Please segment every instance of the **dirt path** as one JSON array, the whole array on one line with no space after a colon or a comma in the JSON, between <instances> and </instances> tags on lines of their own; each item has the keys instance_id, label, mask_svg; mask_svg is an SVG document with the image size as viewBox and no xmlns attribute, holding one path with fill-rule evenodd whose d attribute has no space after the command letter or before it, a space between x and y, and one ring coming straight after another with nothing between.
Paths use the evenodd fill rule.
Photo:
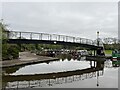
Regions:
<instances>
[{"instance_id":1,"label":"dirt path","mask_svg":"<svg viewBox=\"0 0 120 90\"><path fill-rule=\"evenodd\" d=\"M1 62L0 60L0 64L3 66L0 66L1 67L8 67L21 65L25 65L29 64L42 62L49 61L58 60L58 58L49 57L43 56L39 56L34 54L36 53L24 52L20 52L19 57L19 59L10 60L4 61Z\"/></svg>"}]
</instances>

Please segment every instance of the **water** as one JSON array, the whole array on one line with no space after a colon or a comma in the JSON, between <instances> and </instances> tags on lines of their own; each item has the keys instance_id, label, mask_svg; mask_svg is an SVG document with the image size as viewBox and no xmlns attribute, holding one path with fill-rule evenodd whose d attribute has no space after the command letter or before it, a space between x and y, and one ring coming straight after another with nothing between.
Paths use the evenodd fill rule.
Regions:
<instances>
[{"instance_id":1,"label":"water","mask_svg":"<svg viewBox=\"0 0 120 90\"><path fill-rule=\"evenodd\" d=\"M114 67L112 66L112 62L109 60L108 60L104 62L100 61L94 62L96 61L89 61L83 60L83 58L79 59L81 60L74 59L76 60L70 59L72 60L65 59L61 59L58 61L54 61L47 63L41 63L30 65L15 67L3 69L3 88L118 88L118 67Z\"/></svg>"},{"instance_id":2,"label":"water","mask_svg":"<svg viewBox=\"0 0 120 90\"><path fill-rule=\"evenodd\" d=\"M49 64L45 63L41 63L33 65L26 66L21 68L14 73L10 74L11 75L20 75L35 74L42 74L47 73L60 72L71 71L75 70L79 70L87 68L90 68L90 66L89 62L85 61L80 61L74 60L68 61L67 59L63 61L62 60L58 61L50 62Z\"/></svg>"}]
</instances>

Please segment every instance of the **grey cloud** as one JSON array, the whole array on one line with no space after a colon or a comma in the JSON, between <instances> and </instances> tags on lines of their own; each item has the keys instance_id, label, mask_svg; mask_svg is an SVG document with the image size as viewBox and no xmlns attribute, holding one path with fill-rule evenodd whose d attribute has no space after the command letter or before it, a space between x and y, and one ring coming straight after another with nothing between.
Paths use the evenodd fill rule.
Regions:
<instances>
[{"instance_id":1,"label":"grey cloud","mask_svg":"<svg viewBox=\"0 0 120 90\"><path fill-rule=\"evenodd\" d=\"M118 21L117 13L118 15L117 8L117 3L109 3L111 2L106 3L84 2L86 3L80 2L51 2L27 3L19 3L15 2L13 3L3 3L3 19L4 19L6 23L10 24L10 28L14 30L28 31L39 32L51 33L68 35L93 39L97 38L96 37L96 32L99 31L102 38L108 36L110 36L115 37L117 34L117 19Z\"/></svg>"}]
</instances>

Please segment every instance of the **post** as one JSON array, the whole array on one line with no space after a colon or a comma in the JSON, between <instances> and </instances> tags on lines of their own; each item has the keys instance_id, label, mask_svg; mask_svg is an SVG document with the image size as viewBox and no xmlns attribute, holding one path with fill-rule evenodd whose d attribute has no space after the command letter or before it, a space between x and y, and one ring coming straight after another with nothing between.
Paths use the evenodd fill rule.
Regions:
<instances>
[{"instance_id":1,"label":"post","mask_svg":"<svg viewBox=\"0 0 120 90\"><path fill-rule=\"evenodd\" d=\"M65 38L63 35L63 42Z\"/></svg>"},{"instance_id":2,"label":"post","mask_svg":"<svg viewBox=\"0 0 120 90\"><path fill-rule=\"evenodd\" d=\"M90 61L90 65L92 69L92 61Z\"/></svg>"},{"instance_id":3,"label":"post","mask_svg":"<svg viewBox=\"0 0 120 90\"><path fill-rule=\"evenodd\" d=\"M19 81L17 81L17 90L19 86Z\"/></svg>"},{"instance_id":4,"label":"post","mask_svg":"<svg viewBox=\"0 0 120 90\"><path fill-rule=\"evenodd\" d=\"M32 32L30 35L30 39L32 39Z\"/></svg>"},{"instance_id":5,"label":"post","mask_svg":"<svg viewBox=\"0 0 120 90\"><path fill-rule=\"evenodd\" d=\"M88 43L88 39L86 39L86 45Z\"/></svg>"},{"instance_id":6,"label":"post","mask_svg":"<svg viewBox=\"0 0 120 90\"><path fill-rule=\"evenodd\" d=\"M57 40L57 35L56 37L56 42Z\"/></svg>"},{"instance_id":7,"label":"post","mask_svg":"<svg viewBox=\"0 0 120 90\"><path fill-rule=\"evenodd\" d=\"M22 33L20 31L20 39L22 39Z\"/></svg>"},{"instance_id":8,"label":"post","mask_svg":"<svg viewBox=\"0 0 120 90\"><path fill-rule=\"evenodd\" d=\"M68 36L66 36L66 43L68 40Z\"/></svg>"},{"instance_id":9,"label":"post","mask_svg":"<svg viewBox=\"0 0 120 90\"><path fill-rule=\"evenodd\" d=\"M50 36L48 33L48 39L49 41Z\"/></svg>"},{"instance_id":10,"label":"post","mask_svg":"<svg viewBox=\"0 0 120 90\"><path fill-rule=\"evenodd\" d=\"M80 39L80 44L81 42L81 37Z\"/></svg>"},{"instance_id":11,"label":"post","mask_svg":"<svg viewBox=\"0 0 120 90\"><path fill-rule=\"evenodd\" d=\"M30 87L30 81L28 81L28 87Z\"/></svg>"},{"instance_id":12,"label":"post","mask_svg":"<svg viewBox=\"0 0 120 90\"><path fill-rule=\"evenodd\" d=\"M58 41L60 41L60 35L58 35Z\"/></svg>"},{"instance_id":13,"label":"post","mask_svg":"<svg viewBox=\"0 0 120 90\"><path fill-rule=\"evenodd\" d=\"M43 34L41 32L41 41L42 39Z\"/></svg>"},{"instance_id":14,"label":"post","mask_svg":"<svg viewBox=\"0 0 120 90\"><path fill-rule=\"evenodd\" d=\"M99 71L97 71L97 88L99 85Z\"/></svg>"},{"instance_id":15,"label":"post","mask_svg":"<svg viewBox=\"0 0 120 90\"><path fill-rule=\"evenodd\" d=\"M75 37L73 37L73 42L75 42Z\"/></svg>"},{"instance_id":16,"label":"post","mask_svg":"<svg viewBox=\"0 0 120 90\"><path fill-rule=\"evenodd\" d=\"M94 67L96 67L96 62L94 60Z\"/></svg>"},{"instance_id":17,"label":"post","mask_svg":"<svg viewBox=\"0 0 120 90\"><path fill-rule=\"evenodd\" d=\"M7 39L11 38L10 37L10 31L5 32L7 33Z\"/></svg>"},{"instance_id":18,"label":"post","mask_svg":"<svg viewBox=\"0 0 120 90\"><path fill-rule=\"evenodd\" d=\"M99 31L97 31L97 46L99 46Z\"/></svg>"},{"instance_id":19,"label":"post","mask_svg":"<svg viewBox=\"0 0 120 90\"><path fill-rule=\"evenodd\" d=\"M39 40L41 40L41 34L39 34Z\"/></svg>"},{"instance_id":20,"label":"post","mask_svg":"<svg viewBox=\"0 0 120 90\"><path fill-rule=\"evenodd\" d=\"M96 53L94 49L94 56L96 55L95 52Z\"/></svg>"},{"instance_id":21,"label":"post","mask_svg":"<svg viewBox=\"0 0 120 90\"><path fill-rule=\"evenodd\" d=\"M50 40L52 40L52 35L50 35Z\"/></svg>"}]
</instances>

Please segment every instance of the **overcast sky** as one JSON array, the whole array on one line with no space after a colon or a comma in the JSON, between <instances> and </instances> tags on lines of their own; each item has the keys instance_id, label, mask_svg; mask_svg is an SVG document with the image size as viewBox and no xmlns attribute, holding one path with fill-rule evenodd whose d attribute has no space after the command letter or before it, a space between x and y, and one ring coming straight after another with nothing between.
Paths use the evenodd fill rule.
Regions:
<instances>
[{"instance_id":1,"label":"overcast sky","mask_svg":"<svg viewBox=\"0 0 120 90\"><path fill-rule=\"evenodd\" d=\"M38 32L55 34L59 34L73 36L86 38L91 39L96 39L96 32L98 31L100 32L100 36L101 38L108 37L117 37L118 35L118 3L116 2L112 3L114 2L4 2L2 5L2 18L3 18L5 23L9 24L10 29L14 31L19 31Z\"/></svg>"}]
</instances>

